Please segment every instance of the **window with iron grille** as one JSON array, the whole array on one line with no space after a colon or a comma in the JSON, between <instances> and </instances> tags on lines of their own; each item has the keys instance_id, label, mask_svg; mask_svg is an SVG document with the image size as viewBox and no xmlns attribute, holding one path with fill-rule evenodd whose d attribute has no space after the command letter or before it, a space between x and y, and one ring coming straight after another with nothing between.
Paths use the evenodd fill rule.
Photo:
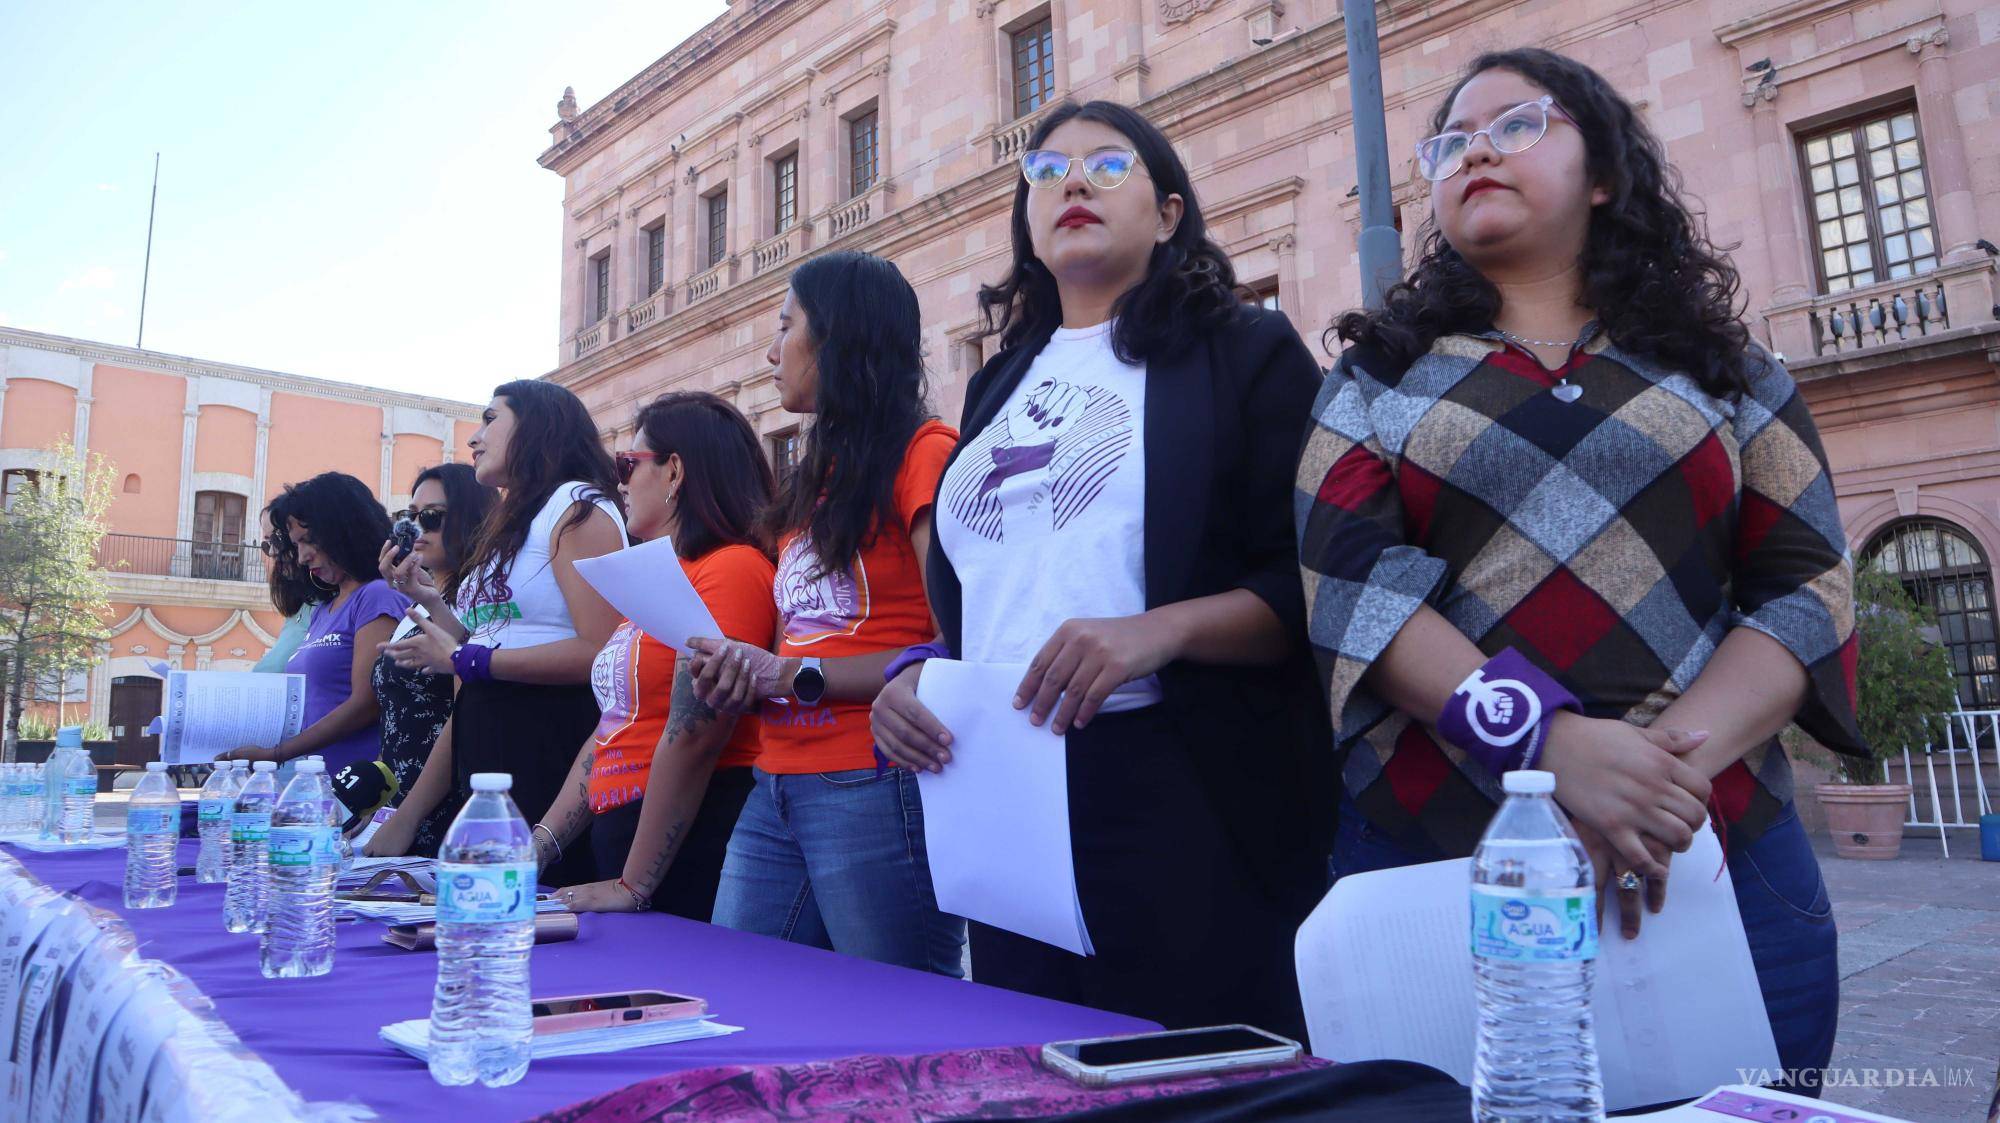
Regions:
<instances>
[{"instance_id":1,"label":"window with iron grille","mask_svg":"<svg viewBox=\"0 0 2000 1123\"><path fill-rule=\"evenodd\" d=\"M705 268L712 268L721 263L726 253L727 219L727 191L721 191L705 198L706 216Z\"/></svg>"},{"instance_id":2,"label":"window with iron grille","mask_svg":"<svg viewBox=\"0 0 2000 1123\"><path fill-rule=\"evenodd\" d=\"M18 498L31 494L38 488L41 474L38 470L28 469L10 469L0 475L0 510L11 511Z\"/></svg>"},{"instance_id":3,"label":"window with iron grille","mask_svg":"<svg viewBox=\"0 0 2000 1123\"><path fill-rule=\"evenodd\" d=\"M203 490L197 493L194 513L190 576L198 578L232 580L241 578L244 559L244 534L248 501L241 494Z\"/></svg>"},{"instance_id":4,"label":"window with iron grille","mask_svg":"<svg viewBox=\"0 0 2000 1123\"><path fill-rule=\"evenodd\" d=\"M610 308L610 269L609 250L591 258L591 282L593 287L592 322L600 321L608 315Z\"/></svg>"},{"instance_id":5,"label":"window with iron grille","mask_svg":"<svg viewBox=\"0 0 2000 1123\"><path fill-rule=\"evenodd\" d=\"M802 448L802 439L798 429L794 428L769 436L771 462L778 487L782 489L796 469Z\"/></svg>"},{"instance_id":6,"label":"window with iron grille","mask_svg":"<svg viewBox=\"0 0 2000 1123\"><path fill-rule=\"evenodd\" d=\"M1916 110L1908 105L1802 137L1799 150L1816 250L1816 266L1823 293L1836 293L1886 280L1901 279L1935 269L1938 263L1935 232Z\"/></svg>"},{"instance_id":7,"label":"window with iron grille","mask_svg":"<svg viewBox=\"0 0 2000 1123\"><path fill-rule=\"evenodd\" d=\"M664 223L647 228L645 232L646 236L648 267L648 295L656 293L662 288L664 281Z\"/></svg>"},{"instance_id":8,"label":"window with iron grille","mask_svg":"<svg viewBox=\"0 0 2000 1123\"><path fill-rule=\"evenodd\" d=\"M796 152L780 157L773 161L773 234L782 233L796 223L797 216L797 184L798 160Z\"/></svg>"},{"instance_id":9,"label":"window with iron grille","mask_svg":"<svg viewBox=\"0 0 2000 1123\"><path fill-rule=\"evenodd\" d=\"M1011 34L1015 118L1026 116L1041 107L1053 97L1055 86L1052 20L1045 18Z\"/></svg>"},{"instance_id":10,"label":"window with iron grille","mask_svg":"<svg viewBox=\"0 0 2000 1123\"><path fill-rule=\"evenodd\" d=\"M872 109L849 120L849 175L850 197L859 195L875 183L878 173L878 112Z\"/></svg>"},{"instance_id":11,"label":"window with iron grille","mask_svg":"<svg viewBox=\"0 0 2000 1123\"><path fill-rule=\"evenodd\" d=\"M1861 566L1872 566L1899 578L1914 600L1936 613L1941 640L1950 652L1962 709L2000 708L2000 644L1996 643L1991 571L1982 551L1971 535L1953 524L1937 519L1913 519L1894 524L1878 533L1861 553Z\"/></svg>"}]
</instances>

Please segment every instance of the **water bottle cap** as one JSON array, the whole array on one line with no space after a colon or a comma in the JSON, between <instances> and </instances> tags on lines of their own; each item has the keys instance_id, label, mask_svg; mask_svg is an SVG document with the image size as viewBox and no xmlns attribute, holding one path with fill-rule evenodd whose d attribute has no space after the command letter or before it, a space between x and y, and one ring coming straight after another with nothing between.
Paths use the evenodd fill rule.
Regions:
<instances>
[{"instance_id":1,"label":"water bottle cap","mask_svg":"<svg viewBox=\"0 0 2000 1123\"><path fill-rule=\"evenodd\" d=\"M277 768L276 762L265 760L254 761L253 771L258 773L269 772L274 772Z\"/></svg>"},{"instance_id":2,"label":"water bottle cap","mask_svg":"<svg viewBox=\"0 0 2000 1123\"><path fill-rule=\"evenodd\" d=\"M1555 789L1555 778L1552 772L1533 770L1515 770L1503 774L1503 789L1508 794L1551 794Z\"/></svg>"},{"instance_id":3,"label":"water bottle cap","mask_svg":"<svg viewBox=\"0 0 2000 1123\"><path fill-rule=\"evenodd\" d=\"M325 772L325 767L323 761L316 757L306 759L298 765L296 771L300 773L319 774Z\"/></svg>"},{"instance_id":4,"label":"water bottle cap","mask_svg":"<svg viewBox=\"0 0 2000 1123\"><path fill-rule=\"evenodd\" d=\"M57 730L55 741L55 748L80 748L83 744L83 732L81 726L72 725L61 727Z\"/></svg>"},{"instance_id":5,"label":"water bottle cap","mask_svg":"<svg viewBox=\"0 0 2000 1123\"><path fill-rule=\"evenodd\" d=\"M150 773L164 773L168 767L167 763L162 761L152 761L146 763L146 771Z\"/></svg>"},{"instance_id":6,"label":"water bottle cap","mask_svg":"<svg viewBox=\"0 0 2000 1123\"><path fill-rule=\"evenodd\" d=\"M472 774L471 779L471 787L476 792L504 792L511 790L512 778L510 773L487 772Z\"/></svg>"}]
</instances>

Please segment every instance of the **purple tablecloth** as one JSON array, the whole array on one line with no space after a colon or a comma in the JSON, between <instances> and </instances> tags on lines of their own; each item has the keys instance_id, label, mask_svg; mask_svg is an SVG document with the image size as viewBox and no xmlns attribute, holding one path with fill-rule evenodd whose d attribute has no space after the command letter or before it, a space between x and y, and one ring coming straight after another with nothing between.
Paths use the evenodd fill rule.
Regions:
<instances>
[{"instance_id":1,"label":"purple tablecloth","mask_svg":"<svg viewBox=\"0 0 2000 1123\"><path fill-rule=\"evenodd\" d=\"M388 1119L517 1120L663 1073L717 1065L790 1063L864 1054L911 1054L1143 1031L1158 1027L1140 1020L864 961L662 915L585 915L577 941L537 947L531 965L534 993L550 996L645 988L700 995L721 1022L747 1027L742 1034L597 1056L535 1061L523 1081L506 1089L440 1087L422 1064L380 1042L376 1031L387 1023L427 1016L435 971L435 954L403 951L382 943L378 924L340 924L335 969L328 977L303 980L265 980L258 971L256 937L229 935L221 925L222 890L183 877L177 905L167 910L124 910L122 903L122 849L78 854L40 854L8 849L45 883L122 914L139 939L141 954L172 964L194 980L241 1039L309 1101L358 1099ZM183 843L182 863L193 864L195 844Z\"/></svg>"}]
</instances>

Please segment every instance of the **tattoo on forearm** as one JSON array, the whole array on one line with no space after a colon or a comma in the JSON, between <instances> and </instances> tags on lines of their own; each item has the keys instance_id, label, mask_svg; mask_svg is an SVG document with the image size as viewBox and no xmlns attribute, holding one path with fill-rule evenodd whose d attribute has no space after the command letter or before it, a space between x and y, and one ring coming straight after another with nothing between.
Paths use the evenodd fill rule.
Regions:
<instances>
[{"instance_id":1,"label":"tattoo on forearm","mask_svg":"<svg viewBox=\"0 0 2000 1123\"><path fill-rule=\"evenodd\" d=\"M667 829L659 851L643 878L643 882L649 894L656 891L662 883L666 872L676 856L686 827L685 820L670 825Z\"/></svg>"},{"instance_id":2,"label":"tattoo on forearm","mask_svg":"<svg viewBox=\"0 0 2000 1123\"><path fill-rule=\"evenodd\" d=\"M714 721L718 715L716 710L700 700L696 695L686 661L677 662L665 738L670 742L683 735L694 731Z\"/></svg>"}]
</instances>

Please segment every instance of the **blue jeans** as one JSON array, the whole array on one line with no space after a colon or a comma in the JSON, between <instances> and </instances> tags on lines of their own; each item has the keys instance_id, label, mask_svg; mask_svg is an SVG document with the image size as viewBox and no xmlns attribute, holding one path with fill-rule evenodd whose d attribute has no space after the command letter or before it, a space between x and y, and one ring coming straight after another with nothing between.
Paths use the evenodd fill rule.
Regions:
<instances>
[{"instance_id":1,"label":"blue jeans","mask_svg":"<svg viewBox=\"0 0 2000 1123\"><path fill-rule=\"evenodd\" d=\"M1726 858L1747 940L1783 1068L1792 1076L1811 1070L1812 1078L1776 1085L1799 1095L1818 1096L1819 1074L1831 1060L1839 1009L1837 934L1830 901L1816 858L1794 807L1789 804L1773 824L1749 844L1730 838ZM1404 848L1366 820L1352 802L1344 796L1333 860L1336 876L1441 859L1445 855Z\"/></svg>"},{"instance_id":2,"label":"blue jeans","mask_svg":"<svg viewBox=\"0 0 2000 1123\"><path fill-rule=\"evenodd\" d=\"M712 918L718 925L803 943L867 959L961 978L965 922L937 910L927 859L917 778L906 769L891 769L879 776L873 768L818 774L772 774L754 768L754 783L729 843Z\"/></svg>"}]
</instances>

